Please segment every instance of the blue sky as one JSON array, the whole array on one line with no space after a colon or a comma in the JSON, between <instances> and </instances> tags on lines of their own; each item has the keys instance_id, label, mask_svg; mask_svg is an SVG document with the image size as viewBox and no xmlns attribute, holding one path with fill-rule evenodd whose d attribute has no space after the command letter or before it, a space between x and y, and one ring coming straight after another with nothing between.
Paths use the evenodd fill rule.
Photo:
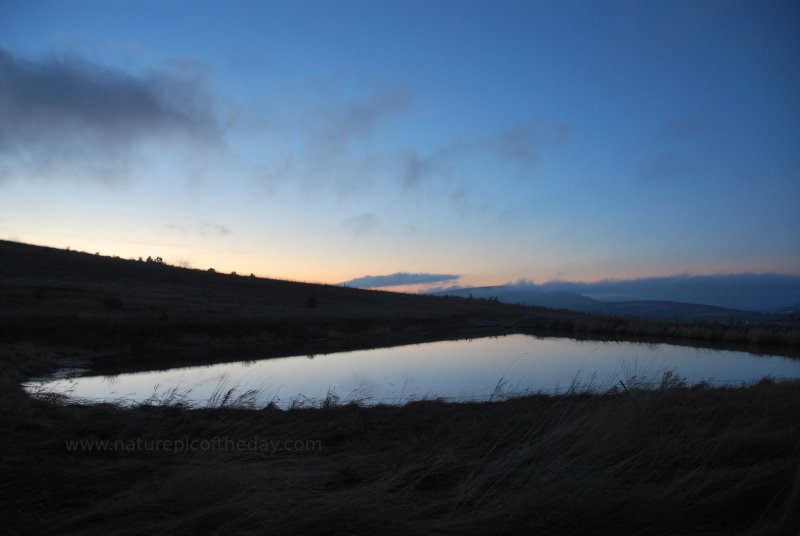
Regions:
<instances>
[{"instance_id":1,"label":"blue sky","mask_svg":"<svg viewBox=\"0 0 800 536\"><path fill-rule=\"evenodd\" d=\"M513 281L589 281L691 274L800 272L800 5L794 2L52 2L0 0L0 238L128 257L160 256L170 263L281 278L332 283L408 271L427 284L489 285Z\"/></svg>"}]
</instances>

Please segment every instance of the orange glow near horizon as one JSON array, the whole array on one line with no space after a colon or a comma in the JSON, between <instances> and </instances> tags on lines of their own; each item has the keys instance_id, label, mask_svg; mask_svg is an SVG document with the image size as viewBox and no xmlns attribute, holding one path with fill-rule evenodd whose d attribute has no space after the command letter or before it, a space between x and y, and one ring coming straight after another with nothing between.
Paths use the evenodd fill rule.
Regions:
<instances>
[{"instance_id":1,"label":"orange glow near horizon","mask_svg":"<svg viewBox=\"0 0 800 536\"><path fill-rule=\"evenodd\" d=\"M167 264L202 270L211 268L221 273L253 274L258 277L301 282L327 284L338 284L370 273L374 275L387 275L373 270L359 270L351 260L333 259L322 269L319 262L304 260L278 262L261 254L237 251L221 252L204 248L166 244L148 241L113 241L93 238L72 240L33 233L22 239L13 236L7 239L37 245L131 259L161 256ZM433 283L377 287L373 289L395 292L421 293L439 288L497 286L516 283L523 279L539 284L561 280L565 281L593 283L605 280L622 280L681 275L716 275L736 273L764 273L777 271L765 269L765 262L753 261L740 266L740 271L724 270L716 266L709 266L707 270L662 272L640 274L628 273L617 273L612 276L588 272L568 278L557 272L551 274L541 273L536 277L513 277L507 273L465 274L456 279ZM788 259L783 265L786 269L779 273L800 275Z\"/></svg>"}]
</instances>

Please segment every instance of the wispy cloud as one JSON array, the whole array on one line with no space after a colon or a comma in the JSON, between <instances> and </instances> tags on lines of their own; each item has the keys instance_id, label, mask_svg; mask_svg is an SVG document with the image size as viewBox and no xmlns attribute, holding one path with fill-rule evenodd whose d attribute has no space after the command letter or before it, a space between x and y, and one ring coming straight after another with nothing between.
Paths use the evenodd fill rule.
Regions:
<instances>
[{"instance_id":1,"label":"wispy cloud","mask_svg":"<svg viewBox=\"0 0 800 536\"><path fill-rule=\"evenodd\" d=\"M52 56L37 60L26 59L0 48L0 154L7 163L0 171L0 177L23 176L42 178L86 178L109 183L124 181L130 165L140 157L136 150L146 141L172 139L205 146L221 143L223 130L206 87L206 75L191 62L179 61L166 66L164 70L132 74L71 55Z\"/></svg>"},{"instance_id":2,"label":"wispy cloud","mask_svg":"<svg viewBox=\"0 0 800 536\"><path fill-rule=\"evenodd\" d=\"M404 187L413 189L421 186L425 179L432 176L451 177L454 172L453 164L457 161L457 156L467 152L462 142L458 141L440 148L428 155L421 155L415 147L409 147L401 154L401 182Z\"/></svg>"},{"instance_id":3,"label":"wispy cloud","mask_svg":"<svg viewBox=\"0 0 800 536\"><path fill-rule=\"evenodd\" d=\"M373 213L366 213L349 218L342 221L341 225L355 235L362 235L374 229L378 224L378 217Z\"/></svg>"},{"instance_id":4,"label":"wispy cloud","mask_svg":"<svg viewBox=\"0 0 800 536\"><path fill-rule=\"evenodd\" d=\"M389 84L348 75L320 85L323 90L300 86L295 95L284 97L294 105L275 109L271 114L276 120L261 134L266 142L269 138L285 140L286 151L274 155L254 167L253 178L259 191L272 194L284 183L300 184L311 194L327 189L337 191L342 197L365 191L376 186L399 187L408 193L435 183L438 198L447 199L455 192L462 197L468 193L463 177L468 176L475 158L492 160L502 168L528 175L548 148L557 148L569 137L568 125L543 118L526 120L492 132L479 132L424 148L412 138L394 138L400 132L393 129L394 123L413 111L415 96L413 88L403 84ZM282 135L271 136L270 128L281 129ZM388 132L392 133L392 143L386 144Z\"/></svg>"},{"instance_id":5,"label":"wispy cloud","mask_svg":"<svg viewBox=\"0 0 800 536\"><path fill-rule=\"evenodd\" d=\"M344 282L339 285L343 285L362 288L375 288L436 283L440 282L456 280L461 276L457 275L422 273L414 273L398 272L393 274L377 276L371 276L369 275Z\"/></svg>"},{"instance_id":6,"label":"wispy cloud","mask_svg":"<svg viewBox=\"0 0 800 536\"><path fill-rule=\"evenodd\" d=\"M373 139L379 140L392 121L402 116L413 106L414 94L411 88L402 84L387 84L361 80L357 77L341 80L334 77L334 81L323 84L324 90L299 86L296 92L304 97L296 101L297 95L284 97L295 106L277 106L270 114L273 118L271 123L262 125L265 129L258 133L270 147L276 138L286 145L285 151L255 166L253 177L259 190L269 193L274 192L281 183L292 182L298 183L313 193L323 187L337 190L344 196L370 187L374 179L387 164L389 149L379 147L380 143L372 144Z\"/></svg>"},{"instance_id":7,"label":"wispy cloud","mask_svg":"<svg viewBox=\"0 0 800 536\"><path fill-rule=\"evenodd\" d=\"M693 171L694 167L692 163L675 150L667 150L646 158L640 162L637 168L637 172L640 178L647 181L658 181L679 178Z\"/></svg>"},{"instance_id":8,"label":"wispy cloud","mask_svg":"<svg viewBox=\"0 0 800 536\"><path fill-rule=\"evenodd\" d=\"M411 105L413 101L413 92L406 86L400 85L382 86L374 86L367 94L333 104L329 109L322 110L319 116L323 138L330 150L338 150L342 144L352 138L357 138L371 135L376 127L386 119L406 111Z\"/></svg>"},{"instance_id":9,"label":"wispy cloud","mask_svg":"<svg viewBox=\"0 0 800 536\"><path fill-rule=\"evenodd\" d=\"M693 116L681 117L672 119L662 122L658 130L658 135L661 139L673 142L679 142L694 138L717 128L719 122L713 116L707 115L691 115Z\"/></svg>"},{"instance_id":10,"label":"wispy cloud","mask_svg":"<svg viewBox=\"0 0 800 536\"><path fill-rule=\"evenodd\" d=\"M196 224L188 226L174 223L167 224L165 227L171 231L177 232L186 237L190 236L209 237L221 238L232 234L231 228L227 225L216 222L208 221L203 221Z\"/></svg>"},{"instance_id":11,"label":"wispy cloud","mask_svg":"<svg viewBox=\"0 0 800 536\"><path fill-rule=\"evenodd\" d=\"M204 236L209 234L221 237L230 235L232 232L229 226L222 224L214 222L205 221L198 224L198 232Z\"/></svg>"},{"instance_id":12,"label":"wispy cloud","mask_svg":"<svg viewBox=\"0 0 800 536\"><path fill-rule=\"evenodd\" d=\"M544 145L561 143L568 137L569 129L565 123L553 123L546 119L538 118L512 127L493 134L480 141L477 145L478 149L483 147L492 152L507 162L518 162L531 166L536 164Z\"/></svg>"},{"instance_id":13,"label":"wispy cloud","mask_svg":"<svg viewBox=\"0 0 800 536\"><path fill-rule=\"evenodd\" d=\"M524 170L529 171L535 167L543 151L548 147L554 147L564 143L569 134L569 127L563 123L556 123L544 118L537 118L474 139L459 139L440 147L427 155L422 155L413 147L407 148L402 155L401 182L406 188L414 188L421 185L426 178L435 176L449 178L456 175L458 167L466 160L476 155L491 156L506 164L520 165Z\"/></svg>"}]
</instances>

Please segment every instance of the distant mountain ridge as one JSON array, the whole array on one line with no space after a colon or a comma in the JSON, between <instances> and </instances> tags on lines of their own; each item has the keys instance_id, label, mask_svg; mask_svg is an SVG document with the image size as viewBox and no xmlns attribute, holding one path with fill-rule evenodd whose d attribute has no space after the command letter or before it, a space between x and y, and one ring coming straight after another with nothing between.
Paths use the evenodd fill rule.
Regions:
<instances>
[{"instance_id":1,"label":"distant mountain ridge","mask_svg":"<svg viewBox=\"0 0 800 536\"><path fill-rule=\"evenodd\" d=\"M775 308L768 312L774 313L781 314L800 314L800 302L790 305L791 306Z\"/></svg>"},{"instance_id":2,"label":"distant mountain ridge","mask_svg":"<svg viewBox=\"0 0 800 536\"><path fill-rule=\"evenodd\" d=\"M671 276L637 278L633 279L607 279L590 282L556 280L538 284L524 279L503 285L509 291L519 291L527 293L566 292L603 301L638 301L643 300L666 301L709 305L742 311L767 312L786 309L788 304L797 304L800 300L800 275L772 273L740 273L736 274L699 275L682 274Z\"/></svg>"},{"instance_id":3,"label":"distant mountain ridge","mask_svg":"<svg viewBox=\"0 0 800 536\"><path fill-rule=\"evenodd\" d=\"M540 306L555 309L564 309L588 313L638 317L654 319L669 320L719 322L773 322L781 320L788 314L800 311L800 304L776 309L766 312L747 311L704 304L662 300L628 300L620 301L602 300L575 293L562 291L544 291L534 287L527 287L516 285L493 286L451 289L432 292L431 294L479 298L496 299L501 302Z\"/></svg>"}]
</instances>

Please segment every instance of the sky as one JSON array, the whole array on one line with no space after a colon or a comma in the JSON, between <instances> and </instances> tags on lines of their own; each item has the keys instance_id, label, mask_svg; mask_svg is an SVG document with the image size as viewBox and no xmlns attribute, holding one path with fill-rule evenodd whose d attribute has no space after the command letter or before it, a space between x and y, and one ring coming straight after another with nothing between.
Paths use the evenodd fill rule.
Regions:
<instances>
[{"instance_id":1,"label":"sky","mask_svg":"<svg viewBox=\"0 0 800 536\"><path fill-rule=\"evenodd\" d=\"M681 1L596 2L526 1L258 1L0 1L0 238L131 258L159 256L171 264L293 280L338 283L381 277L404 290L446 285L493 285L507 282L592 281L684 275L776 273L800 275L800 6L799 2Z\"/></svg>"}]
</instances>

